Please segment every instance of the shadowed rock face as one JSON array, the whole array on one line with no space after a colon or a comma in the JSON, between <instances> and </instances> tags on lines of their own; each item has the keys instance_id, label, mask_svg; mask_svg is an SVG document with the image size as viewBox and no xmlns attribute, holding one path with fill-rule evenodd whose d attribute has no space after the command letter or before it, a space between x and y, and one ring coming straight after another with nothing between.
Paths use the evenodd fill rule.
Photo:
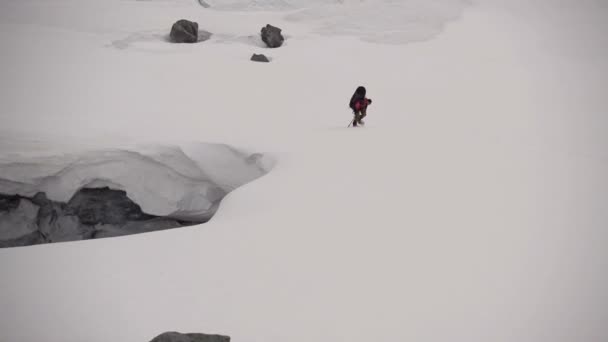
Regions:
<instances>
[{"instance_id":1,"label":"shadowed rock face","mask_svg":"<svg viewBox=\"0 0 608 342\"><path fill-rule=\"evenodd\" d=\"M155 216L144 213L137 204L127 197L127 192L120 190L113 190L107 187L100 188L84 188L75 193L68 203L57 202L49 200L45 193L39 192L32 198L16 195L8 195L0 194L0 247L16 247L47 243L82 240L127 235L181 227L204 222L185 222L172 218Z\"/></svg>"},{"instance_id":2,"label":"shadowed rock face","mask_svg":"<svg viewBox=\"0 0 608 342\"><path fill-rule=\"evenodd\" d=\"M19 205L20 200L19 196L14 195L12 196L0 196L0 212L7 212L16 209Z\"/></svg>"},{"instance_id":3,"label":"shadowed rock face","mask_svg":"<svg viewBox=\"0 0 608 342\"><path fill-rule=\"evenodd\" d=\"M166 332L154 338L149 342L230 342L230 337L221 335L210 335L199 333L190 333L184 334L176 332Z\"/></svg>"},{"instance_id":4,"label":"shadowed rock face","mask_svg":"<svg viewBox=\"0 0 608 342\"><path fill-rule=\"evenodd\" d=\"M125 191L117 190L112 190L107 187L102 188L82 189L77 192L67 204L68 209L78 217L81 223L88 225L104 224L123 225L129 221L138 221L153 218L153 216L144 214L139 206L128 198Z\"/></svg>"},{"instance_id":5,"label":"shadowed rock face","mask_svg":"<svg viewBox=\"0 0 608 342\"><path fill-rule=\"evenodd\" d=\"M198 42L198 23L182 19L173 24L170 34L170 40L175 43L194 43Z\"/></svg>"},{"instance_id":6,"label":"shadowed rock face","mask_svg":"<svg viewBox=\"0 0 608 342\"><path fill-rule=\"evenodd\" d=\"M282 31L281 29L268 24L261 29L261 37L263 41L268 47L272 48L276 48L281 46L284 42L284 38L281 33Z\"/></svg>"},{"instance_id":7,"label":"shadowed rock face","mask_svg":"<svg viewBox=\"0 0 608 342\"><path fill-rule=\"evenodd\" d=\"M23 238L21 241L37 240L37 236L31 234L38 231L36 220L39 213L39 207L35 205L32 201L16 196L0 196L0 203L2 203L0 210L0 242L2 241Z\"/></svg>"},{"instance_id":8,"label":"shadowed rock face","mask_svg":"<svg viewBox=\"0 0 608 342\"><path fill-rule=\"evenodd\" d=\"M207 222L213 217L225 195L240 186L267 173L262 154L245 154L227 145L196 143L179 146L140 146L138 150L87 150L74 154L30 157L15 155L0 161L0 247L26 246L34 244L92 239L110 237L183 227Z\"/></svg>"}]
</instances>

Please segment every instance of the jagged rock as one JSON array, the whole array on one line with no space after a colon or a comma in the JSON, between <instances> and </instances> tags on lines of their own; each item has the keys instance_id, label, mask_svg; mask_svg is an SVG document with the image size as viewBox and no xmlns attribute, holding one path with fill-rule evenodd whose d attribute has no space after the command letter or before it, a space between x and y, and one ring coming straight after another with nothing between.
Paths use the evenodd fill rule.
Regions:
<instances>
[{"instance_id":1,"label":"jagged rock","mask_svg":"<svg viewBox=\"0 0 608 342\"><path fill-rule=\"evenodd\" d=\"M198 23L182 19L174 23L171 29L170 36L171 41L175 43L194 43L198 42Z\"/></svg>"},{"instance_id":2,"label":"jagged rock","mask_svg":"<svg viewBox=\"0 0 608 342\"><path fill-rule=\"evenodd\" d=\"M125 191L119 190L112 190L107 187L101 188L84 188L78 191L69 201L67 205L69 212L75 214L79 219L82 224L91 225L101 224L124 225L129 221L144 220L154 217L143 213L139 205L130 200L127 196Z\"/></svg>"},{"instance_id":3,"label":"jagged rock","mask_svg":"<svg viewBox=\"0 0 608 342\"><path fill-rule=\"evenodd\" d=\"M81 224L77 216L70 215L65 216L60 216L53 220L52 220L45 224L40 224L40 232L44 235L48 242L61 242L70 241L85 240L94 238L95 232L95 227L93 226Z\"/></svg>"},{"instance_id":4,"label":"jagged rock","mask_svg":"<svg viewBox=\"0 0 608 342\"><path fill-rule=\"evenodd\" d=\"M44 238L46 242L62 242L88 239L92 238L94 231L94 227L81 224L79 218L73 214L68 214L68 207L63 203L53 202L47 198L45 193L39 192L32 198L32 202L40 207L37 218L37 224L39 232Z\"/></svg>"},{"instance_id":5,"label":"jagged rock","mask_svg":"<svg viewBox=\"0 0 608 342\"><path fill-rule=\"evenodd\" d=\"M36 223L39 207L26 198L18 197L15 198L10 196L2 195L3 201L3 208L8 210L0 211L0 241L14 240L32 233L38 231L37 223Z\"/></svg>"},{"instance_id":6,"label":"jagged rock","mask_svg":"<svg viewBox=\"0 0 608 342\"><path fill-rule=\"evenodd\" d=\"M269 60L265 55L261 54L253 54L252 58L251 56L251 61L262 62L269 62Z\"/></svg>"},{"instance_id":7,"label":"jagged rock","mask_svg":"<svg viewBox=\"0 0 608 342\"><path fill-rule=\"evenodd\" d=\"M72 197L68 203L56 202L48 199L45 193L39 192L32 198L23 197L18 195L8 195L0 194L0 248L32 245L46 243L82 240L135 234L182 227L205 222L210 218L201 218L198 222L182 221L177 218L159 217L144 213L138 205L128 198L125 191L119 190L113 190L108 187L101 188L84 188L80 190Z\"/></svg>"},{"instance_id":8,"label":"jagged rock","mask_svg":"<svg viewBox=\"0 0 608 342\"><path fill-rule=\"evenodd\" d=\"M261 37L264 42L268 47L272 48L276 48L281 46L284 42L284 38L281 33L283 31L279 28L268 24L261 29Z\"/></svg>"},{"instance_id":9,"label":"jagged rock","mask_svg":"<svg viewBox=\"0 0 608 342\"><path fill-rule=\"evenodd\" d=\"M19 206L20 198L19 196L15 195L8 195L0 194L0 212L10 211L15 209Z\"/></svg>"},{"instance_id":10,"label":"jagged rock","mask_svg":"<svg viewBox=\"0 0 608 342\"><path fill-rule=\"evenodd\" d=\"M62 214L62 210L61 206L57 205L52 201L47 198L45 193L39 192L32 198L32 202L40 207L37 218L38 227L42 224L51 222L56 220L59 215Z\"/></svg>"},{"instance_id":11,"label":"jagged rock","mask_svg":"<svg viewBox=\"0 0 608 342\"><path fill-rule=\"evenodd\" d=\"M17 238L5 240L0 240L0 248L29 246L33 245L45 243L47 242L39 231L35 231L22 236Z\"/></svg>"},{"instance_id":12,"label":"jagged rock","mask_svg":"<svg viewBox=\"0 0 608 342\"><path fill-rule=\"evenodd\" d=\"M166 332L149 341L152 342L230 342L230 337L221 335L210 335L198 333L190 333L184 334L176 332Z\"/></svg>"}]
</instances>

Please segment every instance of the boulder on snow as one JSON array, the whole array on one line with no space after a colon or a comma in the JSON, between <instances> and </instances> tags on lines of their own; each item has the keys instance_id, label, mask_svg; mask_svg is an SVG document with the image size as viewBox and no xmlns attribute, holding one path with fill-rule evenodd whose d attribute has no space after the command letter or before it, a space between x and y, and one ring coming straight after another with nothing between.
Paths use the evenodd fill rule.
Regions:
<instances>
[{"instance_id":1,"label":"boulder on snow","mask_svg":"<svg viewBox=\"0 0 608 342\"><path fill-rule=\"evenodd\" d=\"M175 43L196 43L198 40L198 23L182 19L174 23L171 29L170 36L170 40Z\"/></svg>"},{"instance_id":2,"label":"boulder on snow","mask_svg":"<svg viewBox=\"0 0 608 342\"><path fill-rule=\"evenodd\" d=\"M113 190L107 187L101 188L85 188L81 189L71 198L67 204L68 210L79 218L80 222L87 225L106 224L119 225L123 225L130 221L137 221L151 218L153 217L142 212L141 207L128 198L125 191L119 190Z\"/></svg>"},{"instance_id":3,"label":"boulder on snow","mask_svg":"<svg viewBox=\"0 0 608 342\"><path fill-rule=\"evenodd\" d=\"M252 58L251 56L251 61L262 62L270 62L268 58L265 55L261 54L253 54Z\"/></svg>"},{"instance_id":4,"label":"boulder on snow","mask_svg":"<svg viewBox=\"0 0 608 342\"><path fill-rule=\"evenodd\" d=\"M270 48L276 48L281 46L284 41L283 35L281 34L282 30L269 24L261 29L261 37L264 43Z\"/></svg>"},{"instance_id":5,"label":"boulder on snow","mask_svg":"<svg viewBox=\"0 0 608 342\"><path fill-rule=\"evenodd\" d=\"M176 332L166 332L149 341L152 342L230 342L230 337L221 335L210 335L199 333L190 333L184 334Z\"/></svg>"}]
</instances>

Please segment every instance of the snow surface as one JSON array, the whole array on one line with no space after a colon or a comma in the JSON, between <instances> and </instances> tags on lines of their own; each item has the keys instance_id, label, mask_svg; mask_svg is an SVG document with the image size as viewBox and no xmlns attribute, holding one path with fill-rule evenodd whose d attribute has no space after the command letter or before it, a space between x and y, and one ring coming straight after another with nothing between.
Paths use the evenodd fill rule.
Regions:
<instances>
[{"instance_id":1,"label":"snow surface","mask_svg":"<svg viewBox=\"0 0 608 342\"><path fill-rule=\"evenodd\" d=\"M171 330L229 334L236 341L449 341L602 342L608 340L608 251L608 144L607 137L608 42L604 39L608 16L606 1L479 0L462 7L459 2L344 1L342 13L335 2L282 1L296 6L247 11L256 1L225 1L236 6L223 10L201 7L196 1L7 0L0 2L0 80L0 115L3 158L22 158L20 138L43 153L52 139L69 151L74 144L114 147L135 142L175 145L197 141L227 144L271 156L277 163L269 174L228 194L211 222L200 226L118 238L0 250L0 341L147 341L160 332ZM165 37L173 21L182 18L196 20L212 37L198 45L167 44ZM345 129L351 117L346 104L357 85L365 85L373 102L365 128ZM255 35L267 22L282 28L288 38L280 49L264 49ZM274 58L270 64L253 63L248 60L254 51ZM362 8L376 4L369 17Z\"/></svg>"}]
</instances>

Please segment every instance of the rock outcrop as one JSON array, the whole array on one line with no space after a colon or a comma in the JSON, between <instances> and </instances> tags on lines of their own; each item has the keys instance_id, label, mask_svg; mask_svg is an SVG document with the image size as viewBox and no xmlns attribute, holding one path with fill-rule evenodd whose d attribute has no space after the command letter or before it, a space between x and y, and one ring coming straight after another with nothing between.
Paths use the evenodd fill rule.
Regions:
<instances>
[{"instance_id":1,"label":"rock outcrop","mask_svg":"<svg viewBox=\"0 0 608 342\"><path fill-rule=\"evenodd\" d=\"M127 197L127 192L120 190L114 190L107 187L99 188L84 188L75 193L67 203L57 202L48 199L45 193L40 192L31 198L17 195L8 195L0 194L0 247L18 247L46 243L72 241L119 236L176 228L204 222L182 221L174 218L155 216L144 213L137 204Z\"/></svg>"},{"instance_id":2,"label":"rock outcrop","mask_svg":"<svg viewBox=\"0 0 608 342\"><path fill-rule=\"evenodd\" d=\"M88 225L104 224L123 225L129 221L139 221L152 218L153 216L144 214L139 206L128 198L125 191L117 190L112 190L108 187L100 188L85 188L77 191L67 204L68 210L74 213L79 219L81 223Z\"/></svg>"}]
</instances>

